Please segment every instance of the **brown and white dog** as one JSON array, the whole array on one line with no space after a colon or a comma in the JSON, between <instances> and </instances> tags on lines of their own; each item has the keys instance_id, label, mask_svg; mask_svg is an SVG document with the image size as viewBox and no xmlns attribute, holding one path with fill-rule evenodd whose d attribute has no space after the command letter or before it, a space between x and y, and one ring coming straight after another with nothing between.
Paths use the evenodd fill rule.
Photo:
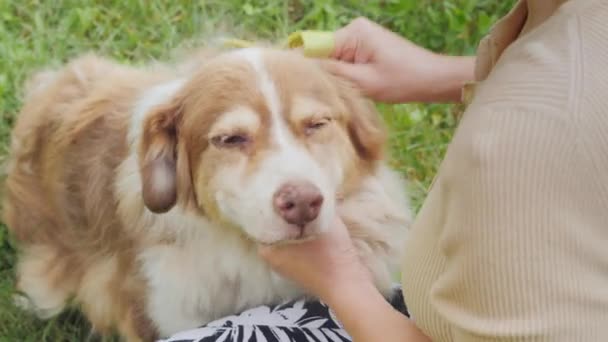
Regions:
<instances>
[{"instance_id":1,"label":"brown and white dog","mask_svg":"<svg viewBox=\"0 0 608 342\"><path fill-rule=\"evenodd\" d=\"M277 243L312 237L330 228L336 213L345 221L361 256L372 272L379 290L388 295L394 271L411 216L403 182L387 165L383 154L386 133L375 107L344 82L327 72L320 64L295 52L263 48L249 48L212 54L193 63L135 68L93 55L79 57L58 70L38 73L27 87L24 106L14 126L3 217L20 246L17 288L23 292L22 303L45 319L58 313L67 305L78 304L95 329L104 334L116 328L125 339L139 341L163 337L257 305L275 303L303 295L301 289L271 271L255 252L257 243Z\"/></svg>"}]
</instances>

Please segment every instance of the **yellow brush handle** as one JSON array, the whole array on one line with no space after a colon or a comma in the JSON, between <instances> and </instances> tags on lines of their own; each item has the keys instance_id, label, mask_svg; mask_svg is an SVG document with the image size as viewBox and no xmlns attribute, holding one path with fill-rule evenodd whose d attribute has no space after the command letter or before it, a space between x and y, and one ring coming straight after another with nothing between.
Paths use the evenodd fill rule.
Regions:
<instances>
[{"instance_id":1,"label":"yellow brush handle","mask_svg":"<svg viewBox=\"0 0 608 342\"><path fill-rule=\"evenodd\" d=\"M302 48L304 55L308 57L323 58L329 57L333 51L335 42L333 32L323 31L306 30L304 31L298 31L294 32L288 36L287 43L288 47L293 49L296 48Z\"/></svg>"}]
</instances>

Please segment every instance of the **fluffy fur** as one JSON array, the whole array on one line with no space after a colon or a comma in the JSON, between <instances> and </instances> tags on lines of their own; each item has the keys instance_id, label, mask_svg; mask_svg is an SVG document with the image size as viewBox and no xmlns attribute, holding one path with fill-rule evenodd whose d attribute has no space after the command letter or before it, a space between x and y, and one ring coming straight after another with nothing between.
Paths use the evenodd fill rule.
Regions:
<instances>
[{"instance_id":1,"label":"fluffy fur","mask_svg":"<svg viewBox=\"0 0 608 342\"><path fill-rule=\"evenodd\" d=\"M60 69L37 74L29 81L24 105L14 128L4 206L4 219L20 245L17 286L27 299L26 306L44 318L56 315L70 302L79 305L96 330L105 334L115 329L129 341L150 341L256 305L274 303L304 295L298 287L272 272L256 253L256 243L275 243L313 236L328 229L336 212L347 224L362 258L372 271L378 288L387 295L393 280L391 276L411 218L402 180L384 164L385 130L373 106L346 83L326 72L319 64L296 53L260 47L219 53L204 53L205 57L182 62L174 67L160 65L138 68L125 66L92 54L77 58ZM318 217L302 230L287 223L272 209L273 194L285 183L302 180L317 187L325 199Z\"/></svg>"}]
</instances>

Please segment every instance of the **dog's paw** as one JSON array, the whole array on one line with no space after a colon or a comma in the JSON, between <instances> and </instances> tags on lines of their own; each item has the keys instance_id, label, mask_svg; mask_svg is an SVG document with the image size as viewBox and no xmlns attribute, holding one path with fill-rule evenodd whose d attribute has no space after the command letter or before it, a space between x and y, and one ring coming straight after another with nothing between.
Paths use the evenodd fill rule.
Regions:
<instances>
[{"instance_id":1,"label":"dog's paw","mask_svg":"<svg viewBox=\"0 0 608 342\"><path fill-rule=\"evenodd\" d=\"M14 294L12 297L13 303L16 307L26 312L36 315L39 319L45 320L50 318L58 314L62 309L51 308L47 309L37 307L30 298L23 294Z\"/></svg>"}]
</instances>

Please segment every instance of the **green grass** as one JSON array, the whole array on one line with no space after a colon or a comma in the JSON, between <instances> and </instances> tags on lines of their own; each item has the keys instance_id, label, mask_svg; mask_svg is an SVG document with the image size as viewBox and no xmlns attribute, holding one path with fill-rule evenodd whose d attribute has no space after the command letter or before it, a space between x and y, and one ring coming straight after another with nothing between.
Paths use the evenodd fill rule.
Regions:
<instances>
[{"instance_id":1,"label":"green grass","mask_svg":"<svg viewBox=\"0 0 608 342\"><path fill-rule=\"evenodd\" d=\"M235 0L183 1L109 0L64 0L60 1L0 0L0 158L6 154L9 133L20 105L20 92L23 80L32 71L43 66L57 64L84 51L93 50L129 63L138 63L151 58L166 58L174 47L195 44L207 33L222 27L228 32L248 32L245 38L265 38L282 37L296 29L335 29L357 16L365 15L396 31L422 46L447 54L473 54L480 37L487 32L491 24L509 9L514 1L472 0L387 0L381 1L295 0L239 1ZM426 194L426 190L435 173L456 125L454 112L460 110L457 106L409 104L395 106L379 105L391 131L392 162L395 167L409 177L416 211ZM67 312L50 321L41 322L19 311L10 301L13 293L15 250L4 226L0 226L0 341L82 341L87 339L89 328L77 312Z\"/></svg>"}]
</instances>

